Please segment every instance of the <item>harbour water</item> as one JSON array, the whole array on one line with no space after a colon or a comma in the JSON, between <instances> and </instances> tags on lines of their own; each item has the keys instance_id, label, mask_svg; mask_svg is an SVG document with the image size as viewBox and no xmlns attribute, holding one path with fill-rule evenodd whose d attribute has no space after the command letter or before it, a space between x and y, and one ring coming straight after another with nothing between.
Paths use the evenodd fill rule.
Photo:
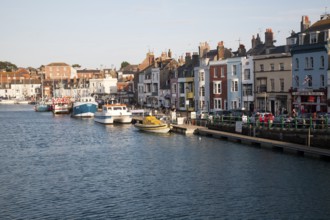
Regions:
<instances>
[{"instance_id":1,"label":"harbour water","mask_svg":"<svg viewBox=\"0 0 330 220\"><path fill-rule=\"evenodd\" d=\"M288 154L212 138L176 134L160 135L139 132L131 125L112 125L106 126L94 123L93 119L76 119L66 115L53 115L49 112L39 113L33 111L31 105L0 105L0 219L330 219L330 162Z\"/></svg>"}]
</instances>

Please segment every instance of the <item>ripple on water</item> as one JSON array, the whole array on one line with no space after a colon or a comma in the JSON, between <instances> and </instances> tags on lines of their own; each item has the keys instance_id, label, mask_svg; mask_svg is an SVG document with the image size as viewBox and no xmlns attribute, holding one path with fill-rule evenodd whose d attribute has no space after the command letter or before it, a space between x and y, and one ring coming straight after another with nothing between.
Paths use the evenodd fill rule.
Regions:
<instances>
[{"instance_id":1,"label":"ripple on water","mask_svg":"<svg viewBox=\"0 0 330 220\"><path fill-rule=\"evenodd\" d=\"M174 134L156 135L140 132L130 125L114 125L106 126L94 123L93 119L75 119L66 115L54 116L50 113L40 114L23 107L9 111L0 105L0 218L6 219L222 219L326 219L330 214L330 190L328 186L330 165L322 161L276 153L235 143L204 137L200 140L194 135L186 136Z\"/></svg>"}]
</instances>

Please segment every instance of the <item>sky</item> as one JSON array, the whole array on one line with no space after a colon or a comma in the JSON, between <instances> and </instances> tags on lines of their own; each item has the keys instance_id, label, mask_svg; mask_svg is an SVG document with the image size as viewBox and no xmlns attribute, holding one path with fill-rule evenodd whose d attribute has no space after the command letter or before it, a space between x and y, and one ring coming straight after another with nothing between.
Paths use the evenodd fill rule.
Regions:
<instances>
[{"instance_id":1,"label":"sky","mask_svg":"<svg viewBox=\"0 0 330 220\"><path fill-rule=\"evenodd\" d=\"M303 15L308 15L313 25L319 19L321 14L330 13L330 0L270 0L238 0L234 1L212 0L0 0L0 61L8 61L20 67L32 67L36 68L54 62L64 62L70 65L78 64L87 69L113 68L120 69L120 65L124 61L134 64L141 63L149 51L153 52L157 58L162 52L166 52L170 49L174 58L178 58L189 52L198 52L198 47L201 42L208 42L211 49L215 49L219 41L223 41L226 48L237 50L239 43L244 44L247 50L251 48L251 36L259 34L263 42L266 29L270 28L274 31L275 46L284 45L292 30L296 32L300 32L300 22Z\"/></svg>"}]
</instances>

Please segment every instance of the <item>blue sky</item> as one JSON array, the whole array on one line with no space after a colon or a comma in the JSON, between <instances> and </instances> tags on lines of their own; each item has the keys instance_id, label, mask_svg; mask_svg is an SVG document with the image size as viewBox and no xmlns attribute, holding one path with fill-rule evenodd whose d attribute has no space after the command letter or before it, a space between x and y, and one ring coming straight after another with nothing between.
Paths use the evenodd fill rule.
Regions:
<instances>
[{"instance_id":1,"label":"blue sky","mask_svg":"<svg viewBox=\"0 0 330 220\"><path fill-rule=\"evenodd\" d=\"M224 41L225 47L237 50L239 41L250 49L252 35L260 34L262 41L264 41L264 33L267 28L272 28L277 45L283 45L292 30L299 32L301 15L308 15L313 24L326 11L330 13L329 0L296 0L292 1L282 0L270 1L252 0L248 1L244 0L229 1L217 0L106 0L0 0L1 9L0 14L0 61L9 61L21 67L37 67L54 62L65 62L69 64L79 64L84 68L108 68L115 67L119 69L122 61L126 61L132 64L138 64L144 59L148 51L153 51L157 57L164 51L172 50L173 55L176 59L187 52L197 52L199 43L207 41L214 50L219 41Z\"/></svg>"}]
</instances>

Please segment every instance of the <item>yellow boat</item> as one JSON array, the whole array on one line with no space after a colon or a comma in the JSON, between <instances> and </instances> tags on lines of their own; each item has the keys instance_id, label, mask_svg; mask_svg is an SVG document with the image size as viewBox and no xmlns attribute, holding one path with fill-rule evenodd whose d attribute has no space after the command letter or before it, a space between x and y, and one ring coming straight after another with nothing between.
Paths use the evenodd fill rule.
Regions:
<instances>
[{"instance_id":1,"label":"yellow boat","mask_svg":"<svg viewBox=\"0 0 330 220\"><path fill-rule=\"evenodd\" d=\"M171 127L171 126L159 120L154 116L147 116L143 119L142 123L137 122L137 123L133 125L140 130L143 131L157 133L167 133L170 131Z\"/></svg>"}]
</instances>

